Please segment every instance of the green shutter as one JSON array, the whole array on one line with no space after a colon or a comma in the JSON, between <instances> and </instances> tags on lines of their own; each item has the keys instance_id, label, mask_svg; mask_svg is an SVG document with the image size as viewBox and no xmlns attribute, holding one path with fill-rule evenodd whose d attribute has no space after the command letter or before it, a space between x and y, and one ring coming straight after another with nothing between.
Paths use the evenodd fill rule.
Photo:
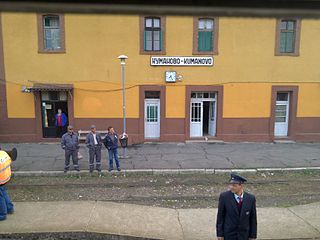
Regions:
<instances>
[{"instance_id":1,"label":"green shutter","mask_svg":"<svg viewBox=\"0 0 320 240\"><path fill-rule=\"evenodd\" d=\"M198 34L198 51L205 51L205 35L204 37L205 32L199 31Z\"/></svg>"},{"instance_id":2,"label":"green shutter","mask_svg":"<svg viewBox=\"0 0 320 240\"><path fill-rule=\"evenodd\" d=\"M280 52L283 53L293 53L294 51L294 32L281 32L280 35Z\"/></svg>"},{"instance_id":3,"label":"green shutter","mask_svg":"<svg viewBox=\"0 0 320 240\"><path fill-rule=\"evenodd\" d=\"M281 53L285 53L286 45L286 34L285 32L281 32L280 35L280 51Z\"/></svg>"},{"instance_id":4,"label":"green shutter","mask_svg":"<svg viewBox=\"0 0 320 240\"><path fill-rule=\"evenodd\" d=\"M207 32L207 38L206 36L207 42L206 41L207 45L207 49L209 49L206 51L212 51L212 42L213 44L212 37L213 33L211 32Z\"/></svg>"},{"instance_id":5,"label":"green shutter","mask_svg":"<svg viewBox=\"0 0 320 240\"><path fill-rule=\"evenodd\" d=\"M198 34L198 50L199 52L204 51L212 51L212 32L210 31L199 31Z\"/></svg>"},{"instance_id":6,"label":"green shutter","mask_svg":"<svg viewBox=\"0 0 320 240\"><path fill-rule=\"evenodd\" d=\"M286 52L291 53L295 52L294 51L294 33L292 32L287 32L286 35Z\"/></svg>"}]
</instances>

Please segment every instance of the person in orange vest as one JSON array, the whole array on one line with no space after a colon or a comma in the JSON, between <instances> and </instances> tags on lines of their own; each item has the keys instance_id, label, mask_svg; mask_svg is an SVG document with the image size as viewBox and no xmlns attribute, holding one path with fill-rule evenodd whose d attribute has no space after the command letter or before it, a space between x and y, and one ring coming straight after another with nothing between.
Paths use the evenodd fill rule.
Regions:
<instances>
[{"instance_id":1,"label":"person in orange vest","mask_svg":"<svg viewBox=\"0 0 320 240\"><path fill-rule=\"evenodd\" d=\"M4 151L0 149L0 221L4 220L7 218L7 214L12 214L14 211L14 207L7 192L6 186L5 185L11 178L11 162L16 160L17 156L17 152L16 148L14 148L10 151Z\"/></svg>"}]
</instances>

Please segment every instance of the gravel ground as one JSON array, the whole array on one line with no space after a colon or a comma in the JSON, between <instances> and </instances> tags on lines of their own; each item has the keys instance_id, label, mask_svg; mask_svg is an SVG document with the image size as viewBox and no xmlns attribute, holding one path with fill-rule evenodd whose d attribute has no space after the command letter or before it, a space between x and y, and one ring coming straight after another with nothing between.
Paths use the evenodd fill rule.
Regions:
<instances>
[{"instance_id":1,"label":"gravel ground","mask_svg":"<svg viewBox=\"0 0 320 240\"><path fill-rule=\"evenodd\" d=\"M227 189L229 174L172 174L158 175L130 173L132 174L116 173L118 174L106 174L100 178L95 174L82 177L71 175L56 177L16 177L10 181L8 185L9 193L13 201L51 201L92 200L121 202L173 208L206 208L217 207L217 203L219 194ZM288 207L294 205L305 204L320 201L320 171L300 171L298 172L279 172L247 173L242 175L248 179L248 184L246 184L246 190L257 196L257 207Z\"/></svg>"}]
</instances>

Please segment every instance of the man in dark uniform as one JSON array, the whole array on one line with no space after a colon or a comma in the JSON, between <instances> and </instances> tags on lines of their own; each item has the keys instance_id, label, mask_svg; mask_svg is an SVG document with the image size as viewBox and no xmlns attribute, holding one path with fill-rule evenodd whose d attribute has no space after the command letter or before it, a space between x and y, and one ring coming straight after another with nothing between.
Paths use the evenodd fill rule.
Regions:
<instances>
[{"instance_id":1,"label":"man in dark uniform","mask_svg":"<svg viewBox=\"0 0 320 240\"><path fill-rule=\"evenodd\" d=\"M91 127L91 132L87 135L85 143L89 149L89 169L90 173L92 173L94 169L94 161L96 161L96 170L98 171L98 175L101 176L101 152L102 142L102 138L99 132L96 131L96 127L97 126L93 125Z\"/></svg>"},{"instance_id":2,"label":"man in dark uniform","mask_svg":"<svg viewBox=\"0 0 320 240\"><path fill-rule=\"evenodd\" d=\"M80 170L78 162L78 149L80 148L79 143L79 139L77 134L75 133L74 132L73 128L70 124L68 127L68 132L63 135L61 139L61 146L65 151L65 167L64 171L66 174L68 170L69 172L70 166L70 159L72 156L73 165L75 170L79 172Z\"/></svg>"},{"instance_id":3,"label":"man in dark uniform","mask_svg":"<svg viewBox=\"0 0 320 240\"><path fill-rule=\"evenodd\" d=\"M247 180L240 176L235 174L231 174L230 184L229 187L229 191L222 193L219 198L219 202L216 226L216 230L217 236L219 240L240 240L257 239L257 224L256 205L256 201L255 196L244 191L243 185Z\"/></svg>"}]
</instances>

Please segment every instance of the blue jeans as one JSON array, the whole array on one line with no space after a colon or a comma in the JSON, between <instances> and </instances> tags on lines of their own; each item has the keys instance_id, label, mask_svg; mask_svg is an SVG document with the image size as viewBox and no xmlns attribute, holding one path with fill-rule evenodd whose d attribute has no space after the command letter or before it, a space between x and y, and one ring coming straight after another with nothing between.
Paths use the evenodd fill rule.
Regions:
<instances>
[{"instance_id":1,"label":"blue jeans","mask_svg":"<svg viewBox=\"0 0 320 240\"><path fill-rule=\"evenodd\" d=\"M109 170L112 170L113 168L113 159L115 159L115 161L117 169L121 168L120 167L120 165L118 155L118 149L116 148L112 149L108 149L109 161Z\"/></svg>"},{"instance_id":2,"label":"blue jeans","mask_svg":"<svg viewBox=\"0 0 320 240\"><path fill-rule=\"evenodd\" d=\"M6 189L5 185L1 185L0 188L0 220L5 220L8 213L12 213L14 209L13 203L11 201Z\"/></svg>"}]
</instances>

